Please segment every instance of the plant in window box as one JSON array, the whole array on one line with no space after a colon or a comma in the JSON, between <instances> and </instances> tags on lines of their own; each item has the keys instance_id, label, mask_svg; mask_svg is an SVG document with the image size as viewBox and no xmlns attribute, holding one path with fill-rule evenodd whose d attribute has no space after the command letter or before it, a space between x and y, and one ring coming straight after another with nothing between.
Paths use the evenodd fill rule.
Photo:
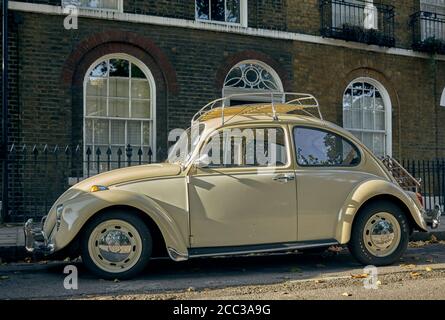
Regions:
<instances>
[{"instance_id":1,"label":"plant in window box","mask_svg":"<svg viewBox=\"0 0 445 320\"><path fill-rule=\"evenodd\" d=\"M434 37L429 37L416 46L418 50L423 51L427 53L434 54L445 54L445 41L438 39Z\"/></svg>"},{"instance_id":2,"label":"plant in window box","mask_svg":"<svg viewBox=\"0 0 445 320\"><path fill-rule=\"evenodd\" d=\"M347 41L349 41L364 42L365 38L365 32L364 28L360 26L347 24L343 24L342 28L341 37L343 39Z\"/></svg>"}]
</instances>

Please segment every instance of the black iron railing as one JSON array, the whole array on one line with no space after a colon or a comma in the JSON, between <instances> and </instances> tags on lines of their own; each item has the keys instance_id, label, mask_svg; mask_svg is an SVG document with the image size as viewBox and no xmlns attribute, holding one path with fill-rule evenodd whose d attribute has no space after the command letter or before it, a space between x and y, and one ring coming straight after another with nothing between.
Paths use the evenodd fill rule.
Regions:
<instances>
[{"instance_id":1,"label":"black iron railing","mask_svg":"<svg viewBox=\"0 0 445 320\"><path fill-rule=\"evenodd\" d=\"M413 48L416 50L434 54L434 53L445 54L445 15L423 11L419 11L411 16L411 24L413 35Z\"/></svg>"},{"instance_id":2,"label":"black iron railing","mask_svg":"<svg viewBox=\"0 0 445 320\"><path fill-rule=\"evenodd\" d=\"M7 220L13 222L21 222L28 218L39 218L46 214L55 200L71 186L84 179L100 173L118 168L148 164L160 159L165 153L157 149L157 158L151 148L132 147L130 144L125 147L114 147L94 148L79 146L50 146L46 145L22 146L18 147L13 145L8 151L7 160L1 160L8 162L9 182Z\"/></svg>"},{"instance_id":3,"label":"black iron railing","mask_svg":"<svg viewBox=\"0 0 445 320\"><path fill-rule=\"evenodd\" d=\"M370 44L391 47L395 45L394 29L395 17L395 8L391 5L355 0L320 0L321 22L321 34L326 37L330 37L350 41L360 42Z\"/></svg>"}]
</instances>

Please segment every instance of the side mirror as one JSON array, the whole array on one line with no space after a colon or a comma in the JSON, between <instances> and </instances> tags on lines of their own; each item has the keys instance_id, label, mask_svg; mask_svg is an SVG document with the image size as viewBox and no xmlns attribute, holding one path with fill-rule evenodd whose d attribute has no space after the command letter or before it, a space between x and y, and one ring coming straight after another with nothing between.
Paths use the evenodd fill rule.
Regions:
<instances>
[{"instance_id":1,"label":"side mirror","mask_svg":"<svg viewBox=\"0 0 445 320\"><path fill-rule=\"evenodd\" d=\"M210 159L208 155L209 154L203 154L193 162L194 166L201 169L208 168L210 163Z\"/></svg>"}]
</instances>

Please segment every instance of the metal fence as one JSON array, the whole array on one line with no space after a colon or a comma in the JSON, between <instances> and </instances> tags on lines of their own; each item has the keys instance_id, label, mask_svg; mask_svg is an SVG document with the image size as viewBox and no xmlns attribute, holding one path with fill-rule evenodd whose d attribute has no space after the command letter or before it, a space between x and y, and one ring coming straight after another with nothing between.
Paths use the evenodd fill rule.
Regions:
<instances>
[{"instance_id":1,"label":"metal fence","mask_svg":"<svg viewBox=\"0 0 445 320\"><path fill-rule=\"evenodd\" d=\"M409 160L405 159L400 162L410 173L410 174L421 182L421 188L420 192L422 193L424 201L424 205L426 209L433 209L436 204L444 206L445 202L445 159L425 160Z\"/></svg>"},{"instance_id":2,"label":"metal fence","mask_svg":"<svg viewBox=\"0 0 445 320\"><path fill-rule=\"evenodd\" d=\"M393 6L370 1L352 0L354 1L342 0L320 0L321 26L321 35L344 40L391 47L395 45L394 29L395 21L395 9Z\"/></svg>"},{"instance_id":3,"label":"metal fence","mask_svg":"<svg viewBox=\"0 0 445 320\"><path fill-rule=\"evenodd\" d=\"M151 148L145 149L128 145L121 148L98 148L94 150L78 146L61 146L35 145L33 146L13 146L9 149L7 157L9 173L9 189L7 221L14 222L22 222L28 218L39 218L46 214L56 199L71 186L86 178L102 172L118 168L152 163L165 153L158 149L155 156ZM424 204L427 209L433 208L435 204L445 205L445 159L425 160L405 160L399 161L413 176L421 181L421 191L424 198Z\"/></svg>"},{"instance_id":4,"label":"metal fence","mask_svg":"<svg viewBox=\"0 0 445 320\"><path fill-rule=\"evenodd\" d=\"M413 48L417 50L429 53L434 53L445 54L445 15L423 11L419 11L411 16L411 25L413 33Z\"/></svg>"},{"instance_id":5,"label":"metal fence","mask_svg":"<svg viewBox=\"0 0 445 320\"><path fill-rule=\"evenodd\" d=\"M57 146L39 145L18 147L14 145L8 151L7 160L1 160L8 162L9 186L7 204L6 220L12 222L21 222L30 217L38 219L47 213L54 201L71 186L84 179L109 170L126 167L152 163L156 158L151 148L132 147L130 144L125 147L113 147L92 149L79 146ZM159 149L157 155L163 154Z\"/></svg>"}]
</instances>

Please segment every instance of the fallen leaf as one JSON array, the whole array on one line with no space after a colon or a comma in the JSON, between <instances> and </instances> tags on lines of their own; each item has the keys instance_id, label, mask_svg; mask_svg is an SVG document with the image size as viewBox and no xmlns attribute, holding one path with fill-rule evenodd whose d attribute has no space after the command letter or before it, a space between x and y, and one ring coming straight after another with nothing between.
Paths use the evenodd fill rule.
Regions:
<instances>
[{"instance_id":1,"label":"fallen leaf","mask_svg":"<svg viewBox=\"0 0 445 320\"><path fill-rule=\"evenodd\" d=\"M352 294L347 292L342 293L342 297L343 296L349 297L353 295Z\"/></svg>"},{"instance_id":2,"label":"fallen leaf","mask_svg":"<svg viewBox=\"0 0 445 320\"><path fill-rule=\"evenodd\" d=\"M431 272L434 270L430 267L426 267L425 269L427 272Z\"/></svg>"},{"instance_id":3,"label":"fallen leaf","mask_svg":"<svg viewBox=\"0 0 445 320\"><path fill-rule=\"evenodd\" d=\"M321 279L317 279L319 280L315 280L316 285L317 284L321 284L326 282L325 281Z\"/></svg>"},{"instance_id":4,"label":"fallen leaf","mask_svg":"<svg viewBox=\"0 0 445 320\"><path fill-rule=\"evenodd\" d=\"M400 266L401 268L412 269L416 267L416 265L412 264L401 264Z\"/></svg>"},{"instance_id":5,"label":"fallen leaf","mask_svg":"<svg viewBox=\"0 0 445 320\"><path fill-rule=\"evenodd\" d=\"M412 278L416 278L422 275L420 274L422 273L415 272L411 272L410 274Z\"/></svg>"},{"instance_id":6,"label":"fallen leaf","mask_svg":"<svg viewBox=\"0 0 445 320\"><path fill-rule=\"evenodd\" d=\"M351 277L353 279L363 279L368 278L369 275L367 274L352 274Z\"/></svg>"}]
</instances>

